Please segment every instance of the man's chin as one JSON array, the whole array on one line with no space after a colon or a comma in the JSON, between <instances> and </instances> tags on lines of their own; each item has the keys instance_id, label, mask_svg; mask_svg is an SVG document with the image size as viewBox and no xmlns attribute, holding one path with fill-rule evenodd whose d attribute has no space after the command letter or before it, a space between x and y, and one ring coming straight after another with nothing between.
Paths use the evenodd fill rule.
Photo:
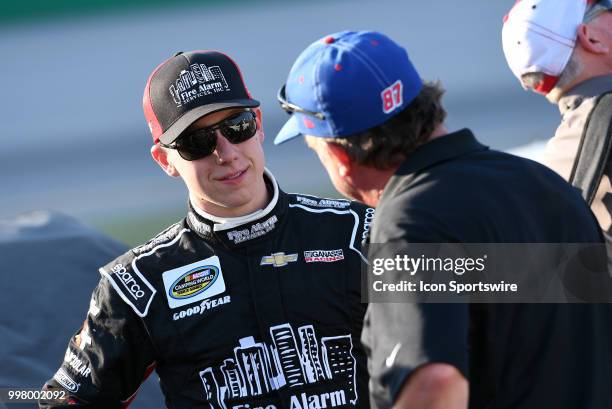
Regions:
<instances>
[{"instance_id":1,"label":"man's chin","mask_svg":"<svg viewBox=\"0 0 612 409\"><path fill-rule=\"evenodd\" d=\"M224 213L230 213L233 215L230 217L235 217L242 216L246 214L251 213L256 210L249 210L254 207L254 198L256 197L255 193L245 191L243 192L236 192L237 194L229 196L225 196L224 200L219 202L219 206L223 209Z\"/></svg>"}]
</instances>

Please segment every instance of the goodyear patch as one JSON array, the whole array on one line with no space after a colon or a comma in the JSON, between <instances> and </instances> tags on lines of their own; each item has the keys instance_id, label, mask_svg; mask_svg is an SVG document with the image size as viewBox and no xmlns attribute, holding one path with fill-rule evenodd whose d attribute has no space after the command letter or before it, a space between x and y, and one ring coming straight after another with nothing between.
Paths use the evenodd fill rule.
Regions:
<instances>
[{"instance_id":1,"label":"goodyear patch","mask_svg":"<svg viewBox=\"0 0 612 409\"><path fill-rule=\"evenodd\" d=\"M218 256L215 256L184 266L167 271L162 274L167 299L170 309L178 308L225 292L226 288Z\"/></svg>"}]
</instances>

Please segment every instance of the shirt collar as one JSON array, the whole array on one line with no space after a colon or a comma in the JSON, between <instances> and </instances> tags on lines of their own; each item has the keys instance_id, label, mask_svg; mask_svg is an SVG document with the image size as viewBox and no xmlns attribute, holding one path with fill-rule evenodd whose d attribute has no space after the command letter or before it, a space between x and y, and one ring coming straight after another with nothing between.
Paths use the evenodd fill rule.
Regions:
<instances>
[{"instance_id":1,"label":"shirt collar","mask_svg":"<svg viewBox=\"0 0 612 409\"><path fill-rule=\"evenodd\" d=\"M466 154L471 152L488 150L488 147L478 142L471 131L467 129L457 131L432 140L419 147L406 158L395 173L389 180L384 189L380 200L389 195L393 192L404 177L409 176L441 163Z\"/></svg>"},{"instance_id":2,"label":"shirt collar","mask_svg":"<svg viewBox=\"0 0 612 409\"><path fill-rule=\"evenodd\" d=\"M465 154L473 151L489 149L478 142L470 130L463 129L456 132L451 133L432 140L419 147L409 155L396 172L396 175L408 175L425 169L436 164Z\"/></svg>"},{"instance_id":3,"label":"shirt collar","mask_svg":"<svg viewBox=\"0 0 612 409\"><path fill-rule=\"evenodd\" d=\"M206 212L190 200L191 207L201 217L214 223L213 230L218 231L228 230L240 225L246 224L251 221L256 220L270 213L275 206L278 200L279 192L278 185L275 178L271 172L266 168L264 171L264 177L271 187L273 191L273 195L272 199L264 209L259 209L247 215L236 217L218 217Z\"/></svg>"},{"instance_id":4,"label":"shirt collar","mask_svg":"<svg viewBox=\"0 0 612 409\"><path fill-rule=\"evenodd\" d=\"M559 99L558 106L561 114L564 114L579 107L585 98L591 98L612 90L612 74L610 74L591 78L578 84L569 90Z\"/></svg>"},{"instance_id":5,"label":"shirt collar","mask_svg":"<svg viewBox=\"0 0 612 409\"><path fill-rule=\"evenodd\" d=\"M275 178L269 170L265 168L264 175L267 184L273 189L273 198L264 209L260 209L248 215L232 218L223 218L217 217L195 207L190 200L187 218L187 222L191 229L201 237L209 241L222 242L231 248L267 235L275 230L287 207L287 197L279 188Z\"/></svg>"}]
</instances>

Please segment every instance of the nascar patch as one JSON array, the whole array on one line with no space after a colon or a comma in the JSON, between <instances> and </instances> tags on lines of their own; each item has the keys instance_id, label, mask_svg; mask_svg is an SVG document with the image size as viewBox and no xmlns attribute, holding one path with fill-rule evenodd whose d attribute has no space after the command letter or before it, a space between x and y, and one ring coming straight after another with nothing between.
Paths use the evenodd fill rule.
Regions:
<instances>
[{"instance_id":1,"label":"nascar patch","mask_svg":"<svg viewBox=\"0 0 612 409\"><path fill-rule=\"evenodd\" d=\"M215 256L184 266L167 271L162 274L168 304L171 309L178 308L225 292L226 288L218 256Z\"/></svg>"}]
</instances>

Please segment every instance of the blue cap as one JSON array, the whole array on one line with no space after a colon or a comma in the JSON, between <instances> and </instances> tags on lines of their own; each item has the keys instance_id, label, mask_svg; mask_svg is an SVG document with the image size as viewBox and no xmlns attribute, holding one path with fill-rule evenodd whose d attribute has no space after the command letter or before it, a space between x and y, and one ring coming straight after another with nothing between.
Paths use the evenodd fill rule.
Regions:
<instances>
[{"instance_id":1,"label":"blue cap","mask_svg":"<svg viewBox=\"0 0 612 409\"><path fill-rule=\"evenodd\" d=\"M284 99L283 108L293 113L276 137L273 143L278 144L303 134L321 137L342 137L358 133L382 124L405 108L419 93L422 87L422 81L409 59L406 50L383 34L370 31L343 31L325 37L308 46L301 54L292 67L285 85L279 94L279 100Z\"/></svg>"}]
</instances>

